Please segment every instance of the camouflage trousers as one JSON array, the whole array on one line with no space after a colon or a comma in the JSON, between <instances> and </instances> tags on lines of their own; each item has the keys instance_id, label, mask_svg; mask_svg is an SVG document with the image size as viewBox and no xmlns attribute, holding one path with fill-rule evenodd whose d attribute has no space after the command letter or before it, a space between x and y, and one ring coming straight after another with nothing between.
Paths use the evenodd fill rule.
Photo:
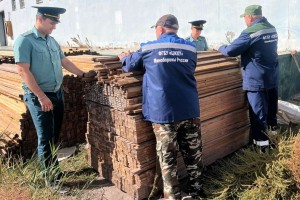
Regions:
<instances>
[{"instance_id":1,"label":"camouflage trousers","mask_svg":"<svg viewBox=\"0 0 300 200\"><path fill-rule=\"evenodd\" d=\"M156 149L161 169L162 179L163 179L164 197L166 199L181 199L181 191L177 175L177 157L178 149L181 153L188 173L189 183L188 183L190 195L197 197L197 193L202 190L201 180L202 169L203 171L202 156L201 138L200 129L200 118L194 118L192 119L186 120L176 123L163 124L153 123L152 124L156 138Z\"/></svg>"}]
</instances>

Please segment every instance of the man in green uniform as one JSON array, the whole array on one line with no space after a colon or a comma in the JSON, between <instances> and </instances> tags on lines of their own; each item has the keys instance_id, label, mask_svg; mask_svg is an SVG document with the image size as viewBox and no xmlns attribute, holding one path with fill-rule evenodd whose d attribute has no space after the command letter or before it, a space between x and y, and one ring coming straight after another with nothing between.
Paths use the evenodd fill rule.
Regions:
<instances>
[{"instance_id":1,"label":"man in green uniform","mask_svg":"<svg viewBox=\"0 0 300 200\"><path fill-rule=\"evenodd\" d=\"M60 15L66 11L64 8L50 7L34 7L38 9L36 19L35 26L29 31L19 36L16 40L14 46L14 54L18 72L23 82L22 86L24 90L24 100L30 112L36 129L38 140L38 157L41 164L44 169L52 168L56 168L59 173L54 173L58 176L50 178L51 183L55 183L55 180L60 178L62 174L59 169L57 158L51 154L51 146L54 145L58 138L62 123L64 110L64 99L62 87L63 76L62 67L78 76L83 77L87 81L94 78L96 72L92 71L85 73L79 69L71 62L65 56L56 40L50 35L59 22ZM49 174L44 176L49 177Z\"/></svg>"},{"instance_id":2,"label":"man in green uniform","mask_svg":"<svg viewBox=\"0 0 300 200\"><path fill-rule=\"evenodd\" d=\"M187 37L186 40L192 42L195 46L197 51L206 51L208 50L208 46L205 37L201 36L200 35L203 29L203 24L207 23L206 22L205 20L199 20L195 21L188 22L191 23L191 36Z\"/></svg>"}]
</instances>

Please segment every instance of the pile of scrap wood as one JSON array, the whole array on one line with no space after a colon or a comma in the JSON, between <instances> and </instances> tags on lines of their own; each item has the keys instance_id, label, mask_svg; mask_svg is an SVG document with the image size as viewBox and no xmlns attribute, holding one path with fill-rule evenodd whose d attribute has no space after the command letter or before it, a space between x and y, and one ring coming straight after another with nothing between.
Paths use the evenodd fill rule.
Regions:
<instances>
[{"instance_id":1,"label":"pile of scrap wood","mask_svg":"<svg viewBox=\"0 0 300 200\"><path fill-rule=\"evenodd\" d=\"M155 137L153 133L151 123L143 121L141 112L142 94L142 83L143 77L141 73L122 73L121 64L118 60L106 59L99 60L95 59L93 60L99 63L95 66L98 76L98 82L95 84L86 85L85 92L85 98L87 103L88 113L88 125L87 138L89 145L89 161L92 166L99 171L100 175L112 181L118 188L128 193L135 199L140 199L147 198L151 189L155 172L155 163L156 159L155 146ZM207 165L233 152L248 143L249 123L246 104L241 86L242 81L239 63L233 58L225 58L220 53L212 52L204 52L198 54L197 67L195 73L199 95L204 164ZM185 177L182 159L179 158L180 177Z\"/></svg>"}]
</instances>

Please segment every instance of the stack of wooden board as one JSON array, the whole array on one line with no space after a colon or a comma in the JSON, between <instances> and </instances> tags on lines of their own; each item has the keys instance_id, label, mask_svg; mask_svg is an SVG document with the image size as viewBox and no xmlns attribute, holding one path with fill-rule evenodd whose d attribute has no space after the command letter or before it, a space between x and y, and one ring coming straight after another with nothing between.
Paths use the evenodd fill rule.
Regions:
<instances>
[{"instance_id":1,"label":"stack of wooden board","mask_svg":"<svg viewBox=\"0 0 300 200\"><path fill-rule=\"evenodd\" d=\"M128 193L135 199L142 199L148 196L152 185L155 171L155 139L150 122L143 121L141 111L142 94L141 87L143 78L141 73L123 73L120 61L102 60L95 68L98 74L98 83L87 85L85 93L85 98L87 102L89 115L87 138L89 145L89 161L94 168L97 169L102 176L110 180L122 190ZM201 122L203 149L203 156L204 164L207 165L229 154L248 143L248 135L249 123L246 104L241 86L242 79L239 64L234 58L225 58L219 53L211 52L198 53L198 60L195 75L199 97L201 116ZM185 174L179 174L182 178ZM179 167L184 165L180 162Z\"/></svg>"},{"instance_id":2,"label":"stack of wooden board","mask_svg":"<svg viewBox=\"0 0 300 200\"><path fill-rule=\"evenodd\" d=\"M198 60L195 75L198 85L197 84L200 100L200 108L201 130L203 149L203 154L204 164L206 165L210 164L218 159L223 157L238 149L242 146L248 143L249 137L249 126L248 111L245 96L242 87L242 79L239 65L235 58L226 58L219 53L215 52L203 52L198 55Z\"/></svg>"},{"instance_id":3,"label":"stack of wooden board","mask_svg":"<svg viewBox=\"0 0 300 200\"><path fill-rule=\"evenodd\" d=\"M25 142L31 140L35 136L31 137L28 133L34 131L29 125L31 120L30 115L27 111L26 106L22 101L22 95L21 80L19 76L16 72L15 65L9 64L0 64L0 111L1 115L0 120L0 143L1 155L5 155L9 152L16 153L20 153L21 141L21 135L27 136ZM25 154L32 144L30 144L27 149L26 144L22 148Z\"/></svg>"},{"instance_id":4,"label":"stack of wooden board","mask_svg":"<svg viewBox=\"0 0 300 200\"><path fill-rule=\"evenodd\" d=\"M117 57L107 56L80 55L67 57L85 72L91 69L97 70L97 82L87 83L83 92L83 84L79 79L64 70L64 85L66 109L63 129L61 135L65 145L71 145L75 142L80 142L85 132L87 117L86 109L82 103L82 96L85 95L88 114L88 126L87 139L89 143L89 162L104 177L110 180L122 190L128 193L135 199L147 198L152 186L155 170L156 153L155 148L155 139L150 122L143 121L141 111L143 73L124 73L121 68L121 64ZM231 153L247 143L249 123L244 95L241 86L241 74L238 62L233 58L225 58L220 53L212 52L203 52L198 54L197 66L195 72L199 97L201 116L201 125L203 149L203 162L207 165ZM28 111L22 99L21 81L15 70L15 66L10 64L1 64L0 69L0 112L5 113L5 117L0 117L0 125L2 134L0 140L0 148L5 147L17 146L21 143L22 151L29 155L36 147L36 134ZM182 160L179 156L178 164L181 179L186 176Z\"/></svg>"},{"instance_id":5,"label":"stack of wooden board","mask_svg":"<svg viewBox=\"0 0 300 200\"><path fill-rule=\"evenodd\" d=\"M91 50L87 48L75 47L63 47L61 48L65 55L67 56L84 55L99 55L99 53L92 51ZM0 56L7 57L14 57L13 48L11 47L0 47Z\"/></svg>"},{"instance_id":6,"label":"stack of wooden board","mask_svg":"<svg viewBox=\"0 0 300 200\"><path fill-rule=\"evenodd\" d=\"M95 51L92 51L92 50L86 47L63 47L61 48L65 55L68 56L85 55L98 55L100 54Z\"/></svg>"},{"instance_id":7,"label":"stack of wooden board","mask_svg":"<svg viewBox=\"0 0 300 200\"><path fill-rule=\"evenodd\" d=\"M14 62L14 57L12 49L7 49L3 50L4 49L0 50L0 64L3 63L9 63L13 64Z\"/></svg>"},{"instance_id":8,"label":"stack of wooden board","mask_svg":"<svg viewBox=\"0 0 300 200\"><path fill-rule=\"evenodd\" d=\"M128 193L133 197L138 198L145 198L149 194L153 180L154 169L155 165L155 143L154 136L151 129L151 125L147 122L143 121L140 116L130 116L121 111L115 110L108 106L102 106L97 103L89 101L88 104L89 117L87 138L89 142L89 161L93 167L98 170L100 175L107 179L112 181L119 189ZM125 134L132 135L128 137ZM138 132L141 136L139 137Z\"/></svg>"},{"instance_id":9,"label":"stack of wooden board","mask_svg":"<svg viewBox=\"0 0 300 200\"><path fill-rule=\"evenodd\" d=\"M23 100L23 90L21 87L21 79L16 70L16 65L4 63L0 65L0 111L2 114L0 118L0 155L5 156L9 151L13 153L16 152L21 152L26 157L31 156L35 150L37 145L37 141L36 132L29 112ZM64 70L63 85L65 104L65 108L64 119L60 136L60 147L71 146L85 141L85 137L87 118L87 114L86 107L83 102L83 92L84 82L79 78ZM74 62L75 64L79 64L87 60L84 54L81 59L77 57L78 63ZM89 62L82 70L87 71L94 68L94 65L89 65ZM90 55L88 59L93 59Z\"/></svg>"}]
</instances>

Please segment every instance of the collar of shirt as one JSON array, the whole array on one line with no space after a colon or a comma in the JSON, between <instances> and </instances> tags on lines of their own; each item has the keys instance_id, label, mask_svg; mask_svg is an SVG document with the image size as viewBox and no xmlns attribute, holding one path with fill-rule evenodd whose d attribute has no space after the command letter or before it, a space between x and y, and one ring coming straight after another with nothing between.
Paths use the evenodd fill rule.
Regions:
<instances>
[{"instance_id":1,"label":"collar of shirt","mask_svg":"<svg viewBox=\"0 0 300 200\"><path fill-rule=\"evenodd\" d=\"M263 21L266 21L266 18L264 17L260 17L262 18L259 18L252 22L250 26L255 25L253 24L259 23Z\"/></svg>"},{"instance_id":2,"label":"collar of shirt","mask_svg":"<svg viewBox=\"0 0 300 200\"><path fill-rule=\"evenodd\" d=\"M39 37L45 40L47 40L47 37L42 36L42 35L35 26L32 28L32 31L34 34L36 38L40 38Z\"/></svg>"},{"instance_id":3,"label":"collar of shirt","mask_svg":"<svg viewBox=\"0 0 300 200\"><path fill-rule=\"evenodd\" d=\"M168 32L163 34L157 39L161 39L169 36L176 36L177 38L177 34L173 32Z\"/></svg>"},{"instance_id":4,"label":"collar of shirt","mask_svg":"<svg viewBox=\"0 0 300 200\"><path fill-rule=\"evenodd\" d=\"M201 40L201 36L199 36L195 41L194 38L193 39L192 34L189 38L190 43L191 42L196 41L200 41Z\"/></svg>"}]
</instances>

